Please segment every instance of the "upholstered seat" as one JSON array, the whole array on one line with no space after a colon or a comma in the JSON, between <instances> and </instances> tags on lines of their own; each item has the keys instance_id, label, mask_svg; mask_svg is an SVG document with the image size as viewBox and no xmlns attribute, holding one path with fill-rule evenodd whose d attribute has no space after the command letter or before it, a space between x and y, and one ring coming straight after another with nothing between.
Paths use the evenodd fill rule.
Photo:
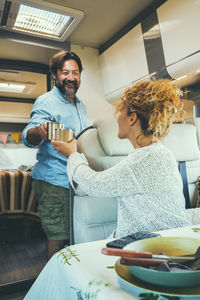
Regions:
<instances>
[{"instance_id":1,"label":"upholstered seat","mask_svg":"<svg viewBox=\"0 0 200 300\"><path fill-rule=\"evenodd\" d=\"M117 200L110 198L102 198L74 195L73 220L73 233L74 243L90 242L89 241L104 239L109 236L116 226L117 218ZM128 140L121 140L117 138L118 126L116 121L112 116L109 119L99 120L93 123L94 127L87 130L78 138L78 151L84 153L89 162L90 167L98 171L104 170L114 165L135 149L132 146ZM200 173L200 154L198 146L196 126L193 124L174 124L168 136L164 138L162 142L173 152L177 160L177 166L179 161L186 161L186 172L188 181L189 199L192 208L196 206L197 196L197 188L196 186L197 178Z\"/></svg>"}]
</instances>

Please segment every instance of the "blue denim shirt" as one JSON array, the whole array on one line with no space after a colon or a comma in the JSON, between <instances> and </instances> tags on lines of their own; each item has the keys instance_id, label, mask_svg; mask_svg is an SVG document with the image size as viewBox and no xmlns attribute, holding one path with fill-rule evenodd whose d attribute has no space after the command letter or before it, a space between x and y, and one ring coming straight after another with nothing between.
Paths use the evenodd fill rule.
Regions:
<instances>
[{"instance_id":1,"label":"blue denim shirt","mask_svg":"<svg viewBox=\"0 0 200 300\"><path fill-rule=\"evenodd\" d=\"M33 148L39 147L36 158L38 162L35 165L30 175L35 179L39 180L43 180L52 184L67 188L69 188L69 182L66 170L67 158L63 155L58 153L52 146L50 141L46 140L42 141L39 146L34 146L28 142L26 138L27 132L30 128L34 128L39 126L45 122L49 121L59 123L64 123L64 128L73 130L75 136L84 129L90 125L87 114L86 109L83 103L77 98L73 101L67 98L54 86L52 90L38 97L34 104L31 114L29 123L25 128L23 132L23 143L27 146Z\"/></svg>"}]
</instances>

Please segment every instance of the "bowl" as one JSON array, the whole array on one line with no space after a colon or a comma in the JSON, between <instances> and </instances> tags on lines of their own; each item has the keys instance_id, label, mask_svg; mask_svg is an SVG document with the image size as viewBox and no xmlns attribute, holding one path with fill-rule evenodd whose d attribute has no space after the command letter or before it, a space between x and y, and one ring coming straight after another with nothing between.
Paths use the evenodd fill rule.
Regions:
<instances>
[{"instance_id":1,"label":"bowl","mask_svg":"<svg viewBox=\"0 0 200 300\"><path fill-rule=\"evenodd\" d=\"M193 238L179 237L158 237L156 238L150 238L138 241L131 243L123 248L128 250L145 251L150 252L154 254L158 254L162 253L171 256L178 256L189 255L194 254L200 245L200 239ZM145 268L147 267L129 266L127 267L133 275L138 278L146 282L162 286L171 287L189 287L193 286L200 285L200 270L195 270L187 271L183 270L176 272L168 272Z\"/></svg>"}]
</instances>

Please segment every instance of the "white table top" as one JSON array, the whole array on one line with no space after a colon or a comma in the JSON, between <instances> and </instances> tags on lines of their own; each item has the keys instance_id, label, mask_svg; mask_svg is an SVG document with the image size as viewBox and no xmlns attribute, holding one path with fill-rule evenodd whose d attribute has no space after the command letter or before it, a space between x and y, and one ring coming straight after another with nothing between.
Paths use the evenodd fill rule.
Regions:
<instances>
[{"instance_id":1,"label":"white table top","mask_svg":"<svg viewBox=\"0 0 200 300\"><path fill-rule=\"evenodd\" d=\"M141 299L141 293L151 293L147 291L133 286L130 287L123 284L123 288L122 289L121 281L113 267L118 257L102 255L101 250L109 240L102 240L93 242L74 245L64 249L60 253L56 253L46 265L25 297L24 300L62 300L66 299L73 300L108 300L112 299L117 300L126 300ZM195 232L190 228L200 228L200 225L196 225L190 227L174 229L158 232L163 236L179 236L199 238L200 240L200 231ZM187 298L191 300L200 299L200 297L180 297L179 299ZM159 296L158 300L167 299L163 296Z\"/></svg>"}]
</instances>

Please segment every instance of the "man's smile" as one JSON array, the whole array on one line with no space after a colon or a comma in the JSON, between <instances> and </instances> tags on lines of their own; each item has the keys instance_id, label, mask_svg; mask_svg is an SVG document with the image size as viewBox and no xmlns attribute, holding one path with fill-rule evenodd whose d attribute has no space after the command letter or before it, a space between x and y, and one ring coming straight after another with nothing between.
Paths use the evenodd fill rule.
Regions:
<instances>
[{"instance_id":1,"label":"man's smile","mask_svg":"<svg viewBox=\"0 0 200 300\"><path fill-rule=\"evenodd\" d=\"M70 88L72 88L76 85L73 83L67 83L64 85Z\"/></svg>"}]
</instances>

